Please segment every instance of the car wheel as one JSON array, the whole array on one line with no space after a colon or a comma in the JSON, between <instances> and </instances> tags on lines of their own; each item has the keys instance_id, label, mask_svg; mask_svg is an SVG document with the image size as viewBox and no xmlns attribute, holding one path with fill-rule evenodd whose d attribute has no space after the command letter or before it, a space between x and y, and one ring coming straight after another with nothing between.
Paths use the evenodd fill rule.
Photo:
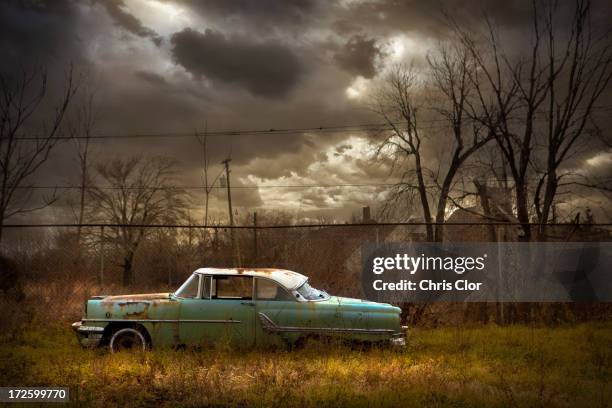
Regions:
<instances>
[{"instance_id":1,"label":"car wheel","mask_svg":"<svg viewBox=\"0 0 612 408\"><path fill-rule=\"evenodd\" d=\"M115 332L111 338L110 343L110 348L113 353L121 351L144 351L148 348L148 343L144 335L139 330L132 328L124 328Z\"/></svg>"}]
</instances>

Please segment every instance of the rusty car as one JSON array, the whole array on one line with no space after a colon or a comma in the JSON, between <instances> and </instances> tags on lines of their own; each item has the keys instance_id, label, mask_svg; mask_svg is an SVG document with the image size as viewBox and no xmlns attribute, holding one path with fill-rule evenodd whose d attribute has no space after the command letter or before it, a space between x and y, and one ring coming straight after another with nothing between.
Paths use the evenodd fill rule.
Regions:
<instances>
[{"instance_id":1,"label":"rusty car","mask_svg":"<svg viewBox=\"0 0 612 408\"><path fill-rule=\"evenodd\" d=\"M400 326L400 308L387 304L330 295L311 286L306 276L296 272L278 269L220 268L202 268L197 270L173 293L163 293L111 296L94 296L86 301L84 318L72 325L82 345L87 347L106 346L113 352L121 350L145 350L152 347L181 346L205 346L223 343L240 347L263 346L298 346L313 336L367 344L382 344L401 345L405 343L405 327Z\"/></svg>"}]
</instances>

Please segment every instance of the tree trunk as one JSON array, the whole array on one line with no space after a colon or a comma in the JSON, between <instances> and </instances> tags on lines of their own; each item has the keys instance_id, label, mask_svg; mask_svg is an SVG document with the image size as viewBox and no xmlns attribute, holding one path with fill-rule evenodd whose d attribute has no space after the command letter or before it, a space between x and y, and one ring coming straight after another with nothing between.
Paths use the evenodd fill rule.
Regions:
<instances>
[{"instance_id":1,"label":"tree trunk","mask_svg":"<svg viewBox=\"0 0 612 408\"><path fill-rule=\"evenodd\" d=\"M418 189L423 212L423 217L426 224L426 229L427 241L430 242L434 241L434 232L433 227L431 223L432 219L428 201L426 185L425 184L422 169L420 154L415 149L415 162L418 184Z\"/></svg>"},{"instance_id":2,"label":"tree trunk","mask_svg":"<svg viewBox=\"0 0 612 408\"><path fill-rule=\"evenodd\" d=\"M521 240L527 242L531 241L531 227L529 221L528 203L527 196L527 187L523 180L517 180L516 183L517 211L517 217L521 225L524 235Z\"/></svg>"},{"instance_id":3,"label":"tree trunk","mask_svg":"<svg viewBox=\"0 0 612 408\"><path fill-rule=\"evenodd\" d=\"M553 167L549 167L548 174L546 181L546 185L540 220L539 233L540 239L546 240L546 225L548 221L556 193L558 184L557 183L557 178L556 169L554 165Z\"/></svg>"},{"instance_id":4,"label":"tree trunk","mask_svg":"<svg viewBox=\"0 0 612 408\"><path fill-rule=\"evenodd\" d=\"M80 245L81 241L82 229L82 225L84 221L84 217L86 194L86 189L87 167L87 153L85 153L81 167L81 183L80 188L79 211L78 219L77 236L77 244Z\"/></svg>"},{"instance_id":5,"label":"tree trunk","mask_svg":"<svg viewBox=\"0 0 612 408\"><path fill-rule=\"evenodd\" d=\"M3 233L4 223L4 216L5 212L3 207L1 208L0 209L0 252L1 254Z\"/></svg>"},{"instance_id":6,"label":"tree trunk","mask_svg":"<svg viewBox=\"0 0 612 408\"><path fill-rule=\"evenodd\" d=\"M133 281L133 263L134 253L130 251L124 258L123 271L123 286L128 287L132 285Z\"/></svg>"},{"instance_id":7,"label":"tree trunk","mask_svg":"<svg viewBox=\"0 0 612 408\"><path fill-rule=\"evenodd\" d=\"M454 177L462 162L459 157L455 155L443 182L438 201L436 214L435 239L436 242L443 242L444 227L443 224L445 221L445 212L449 194Z\"/></svg>"},{"instance_id":8,"label":"tree trunk","mask_svg":"<svg viewBox=\"0 0 612 408\"><path fill-rule=\"evenodd\" d=\"M438 206L436 216L435 236L434 239L437 242L443 242L444 228L443 224L445 220L445 209L447 201L450 186L443 185L438 201Z\"/></svg>"},{"instance_id":9,"label":"tree trunk","mask_svg":"<svg viewBox=\"0 0 612 408\"><path fill-rule=\"evenodd\" d=\"M483 212L487 220L491 220L495 218L495 214L493 214L489 201L489 194L487 190L487 186L484 184L482 184L475 179L473 182L476 188L480 201ZM495 225L488 225L487 229L489 237L489 242L497 242L497 231Z\"/></svg>"}]
</instances>

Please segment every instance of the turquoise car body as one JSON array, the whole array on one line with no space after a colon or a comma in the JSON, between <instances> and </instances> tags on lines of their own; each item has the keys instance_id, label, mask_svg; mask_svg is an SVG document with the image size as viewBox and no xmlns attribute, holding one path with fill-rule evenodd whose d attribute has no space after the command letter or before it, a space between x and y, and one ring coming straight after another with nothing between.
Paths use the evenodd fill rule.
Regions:
<instances>
[{"instance_id":1,"label":"turquoise car body","mask_svg":"<svg viewBox=\"0 0 612 408\"><path fill-rule=\"evenodd\" d=\"M229 345L239 347L296 345L311 337L329 337L358 342L403 345L405 329L400 326L400 309L392 305L330 295L309 286L307 277L292 271L273 269L231 269L203 268L197 270L175 293L111 296L95 296L87 301L85 317L72 325L83 346L107 346L114 333L123 328L135 328L142 334L148 346L153 347Z\"/></svg>"}]
</instances>

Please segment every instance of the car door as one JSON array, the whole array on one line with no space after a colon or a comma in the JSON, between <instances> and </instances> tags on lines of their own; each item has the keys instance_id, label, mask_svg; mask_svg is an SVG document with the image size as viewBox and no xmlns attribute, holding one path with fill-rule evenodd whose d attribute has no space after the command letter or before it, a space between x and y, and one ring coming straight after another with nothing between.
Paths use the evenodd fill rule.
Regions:
<instances>
[{"instance_id":1,"label":"car door","mask_svg":"<svg viewBox=\"0 0 612 408\"><path fill-rule=\"evenodd\" d=\"M289 326L298 327L306 324L304 317L309 314L301 304L296 301L291 293L272 280L259 277L255 279L255 301L258 320L256 334L256 342L258 346L267 345L280 345L284 341L288 341L292 342L298 337L300 333L272 332L263 327L260 315L279 326Z\"/></svg>"},{"instance_id":2,"label":"car door","mask_svg":"<svg viewBox=\"0 0 612 408\"><path fill-rule=\"evenodd\" d=\"M180 338L183 343L189 345L197 345L228 344L239 347L251 347L255 342L255 306L253 302L253 278L248 276L226 275L203 275L201 279L199 297L191 299L183 299L181 306L180 321Z\"/></svg>"}]
</instances>

